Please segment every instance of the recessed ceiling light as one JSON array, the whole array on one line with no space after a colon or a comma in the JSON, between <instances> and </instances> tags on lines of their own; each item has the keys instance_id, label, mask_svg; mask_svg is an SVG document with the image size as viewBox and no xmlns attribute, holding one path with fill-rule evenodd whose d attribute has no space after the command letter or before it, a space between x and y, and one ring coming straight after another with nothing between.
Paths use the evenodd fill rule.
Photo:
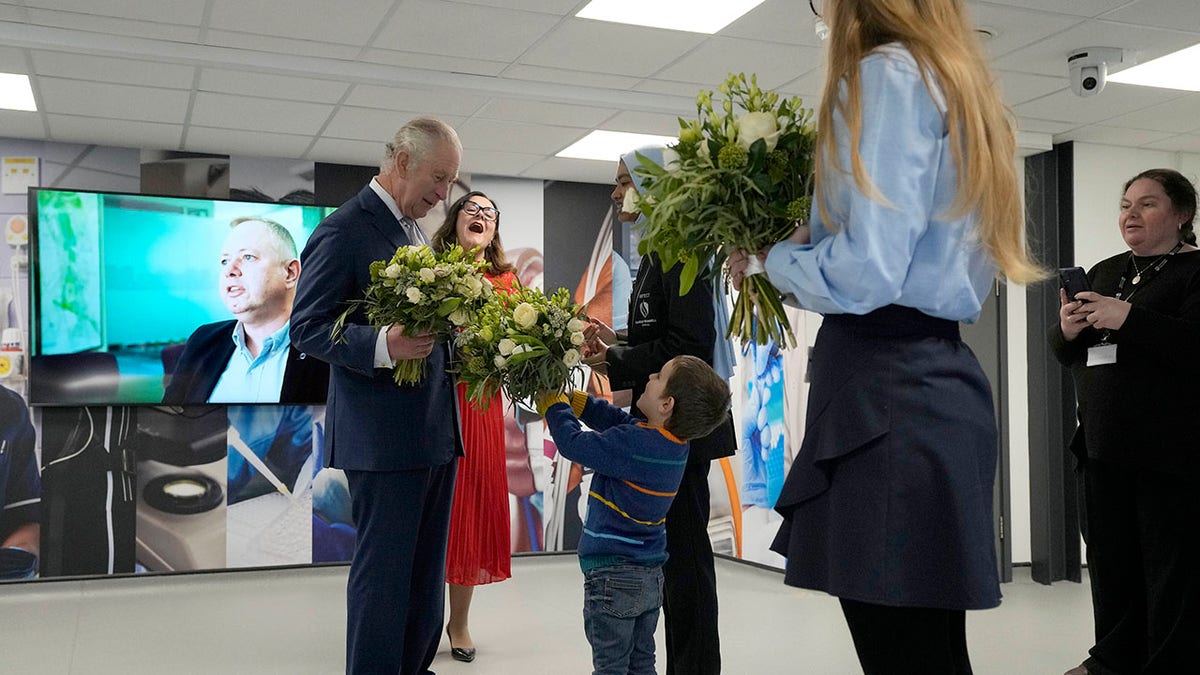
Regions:
<instances>
[{"instance_id":1,"label":"recessed ceiling light","mask_svg":"<svg viewBox=\"0 0 1200 675\"><path fill-rule=\"evenodd\" d=\"M576 16L586 18L619 23L710 34L715 33L761 4L764 0L725 0L709 2L697 2L693 0L655 0L651 3L644 0L591 0Z\"/></svg>"},{"instance_id":2,"label":"recessed ceiling light","mask_svg":"<svg viewBox=\"0 0 1200 675\"><path fill-rule=\"evenodd\" d=\"M27 111L36 111L37 109L28 76L24 74L0 73L0 108Z\"/></svg>"},{"instance_id":3,"label":"recessed ceiling light","mask_svg":"<svg viewBox=\"0 0 1200 675\"><path fill-rule=\"evenodd\" d=\"M599 130L595 130L583 138L556 154L556 157L607 161L612 162L620 158L623 154L640 147L657 144L662 145L672 144L678 141L677 137Z\"/></svg>"},{"instance_id":4,"label":"recessed ceiling light","mask_svg":"<svg viewBox=\"0 0 1200 675\"><path fill-rule=\"evenodd\" d=\"M1107 76L1107 81L1135 85L1193 91L1200 91L1200 44L1198 44Z\"/></svg>"}]
</instances>

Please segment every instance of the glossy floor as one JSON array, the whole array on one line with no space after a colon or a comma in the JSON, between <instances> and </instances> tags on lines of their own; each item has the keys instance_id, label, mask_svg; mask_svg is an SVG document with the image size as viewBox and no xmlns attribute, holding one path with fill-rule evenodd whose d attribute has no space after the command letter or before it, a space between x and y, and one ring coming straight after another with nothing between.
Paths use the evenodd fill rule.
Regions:
<instances>
[{"instance_id":1,"label":"glossy floor","mask_svg":"<svg viewBox=\"0 0 1200 675\"><path fill-rule=\"evenodd\" d=\"M335 674L342 672L346 567L331 567L79 581L49 581L0 586L0 670L2 674L100 675ZM432 669L440 675L553 675L590 673L590 653L583 635L581 614L582 579L574 555L522 557L513 561L514 579L477 590L471 620L479 657L470 665L451 660L445 639ZM724 560L718 562L724 673L731 675L770 675L790 673L833 675L860 673L836 599L783 586L779 573ZM1062 582L1047 587L1031 582L1028 568L1017 568L1014 582L1003 585L1004 601L998 610L968 613L968 635L975 674L1058 674L1079 663L1090 643L1091 621L1088 585ZM662 630L659 626L659 666L662 671Z\"/></svg>"}]
</instances>

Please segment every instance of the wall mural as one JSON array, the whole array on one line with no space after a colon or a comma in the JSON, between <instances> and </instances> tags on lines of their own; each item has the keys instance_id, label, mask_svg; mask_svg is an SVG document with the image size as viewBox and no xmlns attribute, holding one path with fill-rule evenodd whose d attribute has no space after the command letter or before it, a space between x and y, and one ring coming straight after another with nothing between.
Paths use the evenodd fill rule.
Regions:
<instances>
[{"instance_id":1,"label":"wall mural","mask_svg":"<svg viewBox=\"0 0 1200 675\"><path fill-rule=\"evenodd\" d=\"M226 311L216 296L212 244L167 239L176 223L204 217L217 224L207 239L220 240L235 216L296 213L296 223L285 222L299 245L328 209L307 211L323 191L314 179L337 169L292 161L154 152L0 138L0 154L41 157L41 202L38 226L40 308L38 334L30 330L28 249L11 245L0 254L0 329L15 328L21 355L100 355L117 363L123 405L100 405L30 379L28 361L0 378L0 384L33 402L32 478L11 470L0 496L17 494L23 478L35 497L23 501L41 533L32 543L12 544L29 523L0 521L0 579L184 571L348 561L355 541L346 481L339 471L321 468L325 407L315 400L293 405L252 404L209 405L205 399L163 402L176 365L169 345L182 346L192 331ZM528 207L529 217L505 220L504 242L522 283L547 289L566 287L605 322L621 328L637 263L636 236L616 222L608 196L612 186L480 178L479 186L507 208ZM775 565L782 561L766 549L778 525L771 508L797 441L795 392L784 385L802 376L803 362L771 345L744 349L733 383L735 416L741 433L739 454L711 470L713 545L717 552ZM505 400L507 461L513 553L573 550L582 526L580 491L587 489L588 470L559 457L536 412ZM27 195L0 195L0 220L28 213ZM208 200L212 213L188 212L192 201L158 201L158 211L138 193ZM6 565L5 548L33 549L37 562ZM25 411L0 407L0 441ZM625 405L600 376L578 384ZM144 327L180 324L170 335L127 337ZM93 191L120 193L123 212L91 196ZM168 269L175 277L142 277L153 269ZM190 315L183 306L204 305L210 310ZM371 167L350 167L369 177Z\"/></svg>"}]
</instances>

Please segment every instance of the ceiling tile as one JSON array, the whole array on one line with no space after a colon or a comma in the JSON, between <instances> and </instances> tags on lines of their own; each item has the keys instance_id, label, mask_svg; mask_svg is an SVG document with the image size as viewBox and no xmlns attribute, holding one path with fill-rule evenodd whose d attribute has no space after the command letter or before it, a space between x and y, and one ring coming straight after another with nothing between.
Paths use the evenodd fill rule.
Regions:
<instances>
[{"instance_id":1,"label":"ceiling tile","mask_svg":"<svg viewBox=\"0 0 1200 675\"><path fill-rule=\"evenodd\" d=\"M333 109L330 105L201 92L196 95L190 119L191 124L209 127L269 132L313 135L317 133L328 118Z\"/></svg>"},{"instance_id":2,"label":"ceiling tile","mask_svg":"<svg viewBox=\"0 0 1200 675\"><path fill-rule=\"evenodd\" d=\"M1054 92L1065 89L1070 86L1067 77L1055 77L1014 72L1000 71L994 71L1002 90L1002 96L1005 103L1011 106L1033 100Z\"/></svg>"},{"instance_id":3,"label":"ceiling tile","mask_svg":"<svg viewBox=\"0 0 1200 675\"><path fill-rule=\"evenodd\" d=\"M1080 125L1074 122L1067 122L1020 117L1017 126L1019 130L1037 133L1060 134L1075 128Z\"/></svg>"},{"instance_id":4,"label":"ceiling tile","mask_svg":"<svg viewBox=\"0 0 1200 675\"><path fill-rule=\"evenodd\" d=\"M363 165L367 166L378 165L383 157L384 149L383 139L376 141L359 141L324 137L318 139L305 157L314 161Z\"/></svg>"},{"instance_id":5,"label":"ceiling tile","mask_svg":"<svg viewBox=\"0 0 1200 675\"><path fill-rule=\"evenodd\" d=\"M25 5L31 8L47 9L106 17L129 19L167 24L182 24L199 26L203 17L205 3L192 0L156 0L152 2L138 2L127 0L22 0Z\"/></svg>"},{"instance_id":6,"label":"ceiling tile","mask_svg":"<svg viewBox=\"0 0 1200 675\"><path fill-rule=\"evenodd\" d=\"M182 123L186 113L190 93L185 91L115 84L98 83L69 79L38 77L38 86L42 105L48 114L65 114L166 123Z\"/></svg>"},{"instance_id":7,"label":"ceiling tile","mask_svg":"<svg viewBox=\"0 0 1200 675\"><path fill-rule=\"evenodd\" d=\"M19 48L9 47L0 47L0 72L17 73L27 73L29 69L27 63L25 50Z\"/></svg>"},{"instance_id":8,"label":"ceiling tile","mask_svg":"<svg viewBox=\"0 0 1200 675\"><path fill-rule=\"evenodd\" d=\"M1137 2L1115 10L1102 16L1106 20L1189 31L1200 33L1200 15L1195 0L1160 0L1155 2Z\"/></svg>"},{"instance_id":9,"label":"ceiling tile","mask_svg":"<svg viewBox=\"0 0 1200 675\"><path fill-rule=\"evenodd\" d=\"M1103 21L1090 20L1011 53L994 59L993 64L997 69L1066 77L1068 72L1066 58L1071 51L1084 47L1103 46L1122 48L1137 55L1142 62L1190 46L1196 42L1196 35L1157 28L1148 28Z\"/></svg>"},{"instance_id":10,"label":"ceiling tile","mask_svg":"<svg viewBox=\"0 0 1200 675\"><path fill-rule=\"evenodd\" d=\"M693 100L697 97L701 90L715 91L715 86L707 83L685 82L670 81L665 79L651 78L640 82L633 88L637 91L671 94Z\"/></svg>"},{"instance_id":11,"label":"ceiling tile","mask_svg":"<svg viewBox=\"0 0 1200 675\"><path fill-rule=\"evenodd\" d=\"M655 73L654 77L669 80L694 82L714 88L721 84L729 73L755 74L761 87L771 89L793 80L818 65L824 56L818 48L718 37L714 37L669 66Z\"/></svg>"},{"instance_id":12,"label":"ceiling tile","mask_svg":"<svg viewBox=\"0 0 1200 675\"><path fill-rule=\"evenodd\" d=\"M374 108L386 110L407 110L420 109L435 115L449 115L465 117L474 113L487 100L477 96L442 90L388 87L371 85L356 85L347 97L344 105L353 107Z\"/></svg>"},{"instance_id":13,"label":"ceiling tile","mask_svg":"<svg viewBox=\"0 0 1200 675\"><path fill-rule=\"evenodd\" d=\"M767 0L717 33L726 37L734 37L810 46L820 48L822 43L816 36L814 26L814 16L806 4L796 0Z\"/></svg>"},{"instance_id":14,"label":"ceiling tile","mask_svg":"<svg viewBox=\"0 0 1200 675\"><path fill-rule=\"evenodd\" d=\"M28 111L0 110L0 129L3 129L3 135L18 138L44 138L46 130L42 120L41 113Z\"/></svg>"},{"instance_id":15,"label":"ceiling tile","mask_svg":"<svg viewBox=\"0 0 1200 675\"><path fill-rule=\"evenodd\" d=\"M399 4L401 12L405 12L404 3L396 3L392 0L358 0L337 3L335 8L326 0L256 0L249 2L242 0L212 0L210 27L238 32L357 46L365 45L394 4Z\"/></svg>"},{"instance_id":16,"label":"ceiling tile","mask_svg":"<svg viewBox=\"0 0 1200 675\"><path fill-rule=\"evenodd\" d=\"M606 74L518 64L515 64L503 70L503 77L512 79L554 83L603 89L611 89L622 90L634 88L639 82L641 78Z\"/></svg>"},{"instance_id":17,"label":"ceiling tile","mask_svg":"<svg viewBox=\"0 0 1200 675\"><path fill-rule=\"evenodd\" d=\"M497 98L489 100L475 115L477 118L538 124L591 128L597 126L617 113L616 109L550 103L534 100Z\"/></svg>"},{"instance_id":18,"label":"ceiling tile","mask_svg":"<svg viewBox=\"0 0 1200 675\"><path fill-rule=\"evenodd\" d=\"M986 29L993 35L983 42L986 51L994 58L1068 29L1082 21L1080 17L985 4L976 4L970 8L973 23L976 27Z\"/></svg>"},{"instance_id":19,"label":"ceiling tile","mask_svg":"<svg viewBox=\"0 0 1200 675\"><path fill-rule=\"evenodd\" d=\"M582 182L612 184L616 168L616 158L611 162L550 157L533 165L520 174L523 177Z\"/></svg>"},{"instance_id":20,"label":"ceiling tile","mask_svg":"<svg viewBox=\"0 0 1200 675\"><path fill-rule=\"evenodd\" d=\"M1084 2L1077 0L988 0L989 4L1005 5L1030 9L1043 10L1047 12L1085 17L1094 17L1113 9L1128 4L1130 0L1088 0ZM974 6L981 4L976 0L969 3Z\"/></svg>"},{"instance_id":21,"label":"ceiling tile","mask_svg":"<svg viewBox=\"0 0 1200 675\"><path fill-rule=\"evenodd\" d=\"M113 145L159 149L178 149L183 129L182 124L167 124L143 121L120 120L71 115L47 114L52 140L91 143L99 136L104 138L105 145Z\"/></svg>"},{"instance_id":22,"label":"ceiling tile","mask_svg":"<svg viewBox=\"0 0 1200 675\"><path fill-rule=\"evenodd\" d=\"M261 157L298 158L303 155L313 140L312 136L212 128L192 125L187 130L185 149L200 152L227 153L234 149L239 154Z\"/></svg>"},{"instance_id":23,"label":"ceiling tile","mask_svg":"<svg viewBox=\"0 0 1200 675\"><path fill-rule=\"evenodd\" d=\"M413 52L508 62L516 59L559 21L557 17L544 14L433 0L410 0L399 5L399 9L385 26L373 44L378 47Z\"/></svg>"},{"instance_id":24,"label":"ceiling tile","mask_svg":"<svg viewBox=\"0 0 1200 675\"><path fill-rule=\"evenodd\" d=\"M336 103L340 101L349 87L348 83L320 79L283 76L268 73L239 71L209 68L205 68L200 71L199 91L234 94L320 103Z\"/></svg>"},{"instance_id":25,"label":"ceiling tile","mask_svg":"<svg viewBox=\"0 0 1200 675\"><path fill-rule=\"evenodd\" d=\"M697 112L693 109L682 111L677 115L671 115L625 111L620 113L603 124L601 128L606 130L661 135L674 136L678 134L680 130L678 118L693 119Z\"/></svg>"},{"instance_id":26,"label":"ceiling tile","mask_svg":"<svg viewBox=\"0 0 1200 675\"><path fill-rule=\"evenodd\" d=\"M357 58L361 50L357 47L313 40L301 40L239 32L220 30L208 30L206 34L205 44L216 46L279 54L314 57L352 61Z\"/></svg>"},{"instance_id":27,"label":"ceiling tile","mask_svg":"<svg viewBox=\"0 0 1200 675\"><path fill-rule=\"evenodd\" d=\"M27 22L28 17L28 13L25 8L7 4L0 4L0 20L21 23Z\"/></svg>"},{"instance_id":28,"label":"ceiling tile","mask_svg":"<svg viewBox=\"0 0 1200 675\"><path fill-rule=\"evenodd\" d=\"M477 149L469 149L464 151L460 173L481 174L504 176L517 176L536 163L544 159L544 155L493 151Z\"/></svg>"},{"instance_id":29,"label":"ceiling tile","mask_svg":"<svg viewBox=\"0 0 1200 675\"><path fill-rule=\"evenodd\" d=\"M1082 124L1093 124L1181 97L1182 92L1110 83L1104 91L1094 96L1083 98L1076 96L1069 90L1063 90L1029 102L1013 106L1013 110L1020 116Z\"/></svg>"},{"instance_id":30,"label":"ceiling tile","mask_svg":"<svg viewBox=\"0 0 1200 675\"><path fill-rule=\"evenodd\" d=\"M35 71L40 75L101 82L129 84L169 89L192 89L195 69L191 66L143 60L116 58L51 51L31 50Z\"/></svg>"},{"instance_id":31,"label":"ceiling tile","mask_svg":"<svg viewBox=\"0 0 1200 675\"><path fill-rule=\"evenodd\" d=\"M166 40L188 43L194 42L198 37L200 29L195 24L181 25L185 22L161 23L112 17L104 15L84 14L36 9L30 9L30 23L42 26L56 27L94 33Z\"/></svg>"},{"instance_id":32,"label":"ceiling tile","mask_svg":"<svg viewBox=\"0 0 1200 675\"><path fill-rule=\"evenodd\" d=\"M1200 135L1177 135L1147 145L1146 147L1150 149L1161 150L1172 152L1179 152L1200 154Z\"/></svg>"},{"instance_id":33,"label":"ceiling tile","mask_svg":"<svg viewBox=\"0 0 1200 675\"><path fill-rule=\"evenodd\" d=\"M396 66L404 68L420 69L490 76L498 75L507 65L506 61L464 58L459 56L399 51L388 49L373 48L366 51L361 58L365 62Z\"/></svg>"},{"instance_id":34,"label":"ceiling tile","mask_svg":"<svg viewBox=\"0 0 1200 675\"><path fill-rule=\"evenodd\" d=\"M1183 95L1168 102L1152 106L1130 113L1105 120L1105 125L1177 133L1191 132L1200 129L1200 92Z\"/></svg>"},{"instance_id":35,"label":"ceiling tile","mask_svg":"<svg viewBox=\"0 0 1200 675\"><path fill-rule=\"evenodd\" d=\"M530 153L554 154L585 135L591 129L581 128L555 127L480 119L474 118L455 127L465 148L500 151L506 151L517 148Z\"/></svg>"},{"instance_id":36,"label":"ceiling tile","mask_svg":"<svg viewBox=\"0 0 1200 675\"><path fill-rule=\"evenodd\" d=\"M342 139L383 142L392 137L398 128L411 118L431 114L423 111L408 111L350 107L342 106L336 112L326 128L321 133L322 137ZM466 117L435 115L439 119L456 128Z\"/></svg>"},{"instance_id":37,"label":"ceiling tile","mask_svg":"<svg viewBox=\"0 0 1200 675\"><path fill-rule=\"evenodd\" d=\"M562 23L518 60L522 64L641 77L647 77L670 64L705 40L704 35L583 19L571 19Z\"/></svg>"},{"instance_id":38,"label":"ceiling tile","mask_svg":"<svg viewBox=\"0 0 1200 675\"><path fill-rule=\"evenodd\" d=\"M453 4L474 5L544 13L564 16L572 13L575 8L580 5L579 0L453 0Z\"/></svg>"},{"instance_id":39,"label":"ceiling tile","mask_svg":"<svg viewBox=\"0 0 1200 675\"><path fill-rule=\"evenodd\" d=\"M1053 136L1055 143L1069 141L1093 143L1107 145L1140 147L1153 142L1160 141L1175 135L1173 133L1135 129L1119 128L1100 125L1091 125Z\"/></svg>"}]
</instances>

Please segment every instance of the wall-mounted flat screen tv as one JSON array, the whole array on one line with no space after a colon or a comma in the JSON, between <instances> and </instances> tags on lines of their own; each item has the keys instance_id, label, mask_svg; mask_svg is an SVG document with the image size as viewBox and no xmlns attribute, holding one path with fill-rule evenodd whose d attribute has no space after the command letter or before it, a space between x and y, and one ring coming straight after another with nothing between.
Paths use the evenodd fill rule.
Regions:
<instances>
[{"instance_id":1,"label":"wall-mounted flat screen tv","mask_svg":"<svg viewBox=\"0 0 1200 675\"><path fill-rule=\"evenodd\" d=\"M323 363L292 349L286 335L296 281L302 273L297 255L316 226L334 208L303 205L33 188L29 192L31 231L30 397L32 405L83 405L253 403L323 404L328 374Z\"/></svg>"}]
</instances>

